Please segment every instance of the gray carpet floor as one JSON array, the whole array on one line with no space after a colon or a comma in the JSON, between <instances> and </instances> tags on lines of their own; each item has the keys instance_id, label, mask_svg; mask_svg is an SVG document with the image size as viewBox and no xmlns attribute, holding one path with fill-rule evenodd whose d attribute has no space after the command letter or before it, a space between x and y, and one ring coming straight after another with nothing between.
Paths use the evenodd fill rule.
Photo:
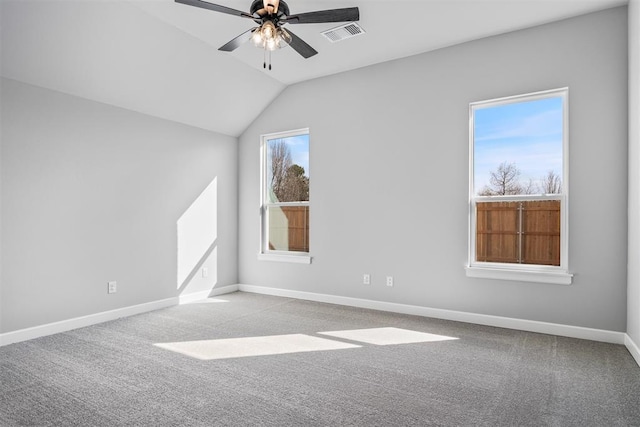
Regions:
<instances>
[{"instance_id":1,"label":"gray carpet floor","mask_svg":"<svg viewBox=\"0 0 640 427\"><path fill-rule=\"evenodd\" d=\"M0 347L0 426L452 426L640 426L640 369L624 346L361 309L246 293L235 293L214 298L220 302L182 305L16 344ZM153 345L159 343L295 334L324 337L317 332L390 327L458 338L454 340L388 345L358 343L358 348L208 360L201 360Z\"/></svg>"}]
</instances>

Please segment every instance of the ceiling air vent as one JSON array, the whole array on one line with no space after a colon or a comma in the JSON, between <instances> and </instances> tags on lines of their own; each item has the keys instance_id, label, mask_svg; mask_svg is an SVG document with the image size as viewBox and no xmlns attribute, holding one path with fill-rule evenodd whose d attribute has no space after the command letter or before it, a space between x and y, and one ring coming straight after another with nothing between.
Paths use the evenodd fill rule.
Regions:
<instances>
[{"instance_id":1,"label":"ceiling air vent","mask_svg":"<svg viewBox=\"0 0 640 427\"><path fill-rule=\"evenodd\" d=\"M333 43L337 42L360 35L366 33L357 23L353 22L348 23L340 26L320 33L331 42Z\"/></svg>"}]
</instances>

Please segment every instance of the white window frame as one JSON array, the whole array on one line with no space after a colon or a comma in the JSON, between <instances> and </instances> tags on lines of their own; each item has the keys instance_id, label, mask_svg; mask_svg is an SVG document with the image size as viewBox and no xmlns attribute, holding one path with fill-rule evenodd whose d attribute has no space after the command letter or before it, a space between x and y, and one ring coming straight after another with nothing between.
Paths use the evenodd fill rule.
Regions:
<instances>
[{"instance_id":1,"label":"white window frame","mask_svg":"<svg viewBox=\"0 0 640 427\"><path fill-rule=\"evenodd\" d=\"M310 208L310 202L285 202L273 203L268 201L267 192L268 179L267 178L267 164L268 142L269 140L293 137L303 135L309 135L309 128L294 130L261 135L260 140L261 178L260 183L260 250L258 254L258 259L264 261L287 262L295 263L310 264L312 259L309 252L288 251L274 250L269 249L269 241L268 228L269 220L268 216L270 207L286 206L306 206Z\"/></svg>"},{"instance_id":2,"label":"white window frame","mask_svg":"<svg viewBox=\"0 0 640 427\"><path fill-rule=\"evenodd\" d=\"M569 243L568 203L569 197L569 161L568 88L561 88L476 102L470 103L469 108L469 201L469 245L468 262L466 266L466 275L470 277L569 285L573 279L568 267ZM479 109L520 102L536 100L561 97L563 108L563 139L562 148L563 152L562 193L558 194L500 196L477 196L474 192L474 112ZM477 218L476 209L477 203L484 201L500 202L517 201L528 200L560 200L560 266L555 266L490 262L476 262L476 222Z\"/></svg>"}]
</instances>

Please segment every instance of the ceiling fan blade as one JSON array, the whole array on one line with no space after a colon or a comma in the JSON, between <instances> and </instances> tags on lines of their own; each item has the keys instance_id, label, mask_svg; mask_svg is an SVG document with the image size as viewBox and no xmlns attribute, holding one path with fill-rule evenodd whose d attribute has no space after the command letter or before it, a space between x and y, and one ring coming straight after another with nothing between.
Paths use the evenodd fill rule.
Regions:
<instances>
[{"instance_id":1,"label":"ceiling fan blade","mask_svg":"<svg viewBox=\"0 0 640 427\"><path fill-rule=\"evenodd\" d=\"M175 0L175 2L191 6L199 7L205 9L223 13L252 19L256 19L255 17L245 12L219 5L200 0Z\"/></svg>"},{"instance_id":2,"label":"ceiling fan blade","mask_svg":"<svg viewBox=\"0 0 640 427\"><path fill-rule=\"evenodd\" d=\"M355 21L359 20L359 11L358 7L349 7L351 8L335 9L311 12L287 16L286 22L292 24L320 23L331 22L336 22Z\"/></svg>"},{"instance_id":3,"label":"ceiling fan blade","mask_svg":"<svg viewBox=\"0 0 640 427\"><path fill-rule=\"evenodd\" d=\"M319 53L313 48L293 33L287 29L287 33L291 36L291 40L288 45L293 48L297 52L306 59Z\"/></svg>"},{"instance_id":4,"label":"ceiling fan blade","mask_svg":"<svg viewBox=\"0 0 640 427\"><path fill-rule=\"evenodd\" d=\"M259 27L255 27L241 34L224 45L217 50L223 51L230 52L236 49L243 44L251 39L253 32Z\"/></svg>"}]
</instances>

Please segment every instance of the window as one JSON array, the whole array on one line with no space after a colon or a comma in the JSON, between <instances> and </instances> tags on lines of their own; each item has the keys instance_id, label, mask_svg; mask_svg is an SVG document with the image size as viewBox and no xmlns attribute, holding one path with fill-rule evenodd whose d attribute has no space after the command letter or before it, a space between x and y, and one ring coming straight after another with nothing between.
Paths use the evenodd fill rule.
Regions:
<instances>
[{"instance_id":1,"label":"window","mask_svg":"<svg viewBox=\"0 0 640 427\"><path fill-rule=\"evenodd\" d=\"M470 211L468 276L552 283L570 284L572 275L567 272L568 240L567 206L568 198L568 122L568 88L473 103L470 106Z\"/></svg>"},{"instance_id":2,"label":"window","mask_svg":"<svg viewBox=\"0 0 640 427\"><path fill-rule=\"evenodd\" d=\"M309 183L309 129L293 131L261 136L262 170L261 222L262 226L261 259L266 260L285 261L309 263Z\"/></svg>"}]
</instances>

